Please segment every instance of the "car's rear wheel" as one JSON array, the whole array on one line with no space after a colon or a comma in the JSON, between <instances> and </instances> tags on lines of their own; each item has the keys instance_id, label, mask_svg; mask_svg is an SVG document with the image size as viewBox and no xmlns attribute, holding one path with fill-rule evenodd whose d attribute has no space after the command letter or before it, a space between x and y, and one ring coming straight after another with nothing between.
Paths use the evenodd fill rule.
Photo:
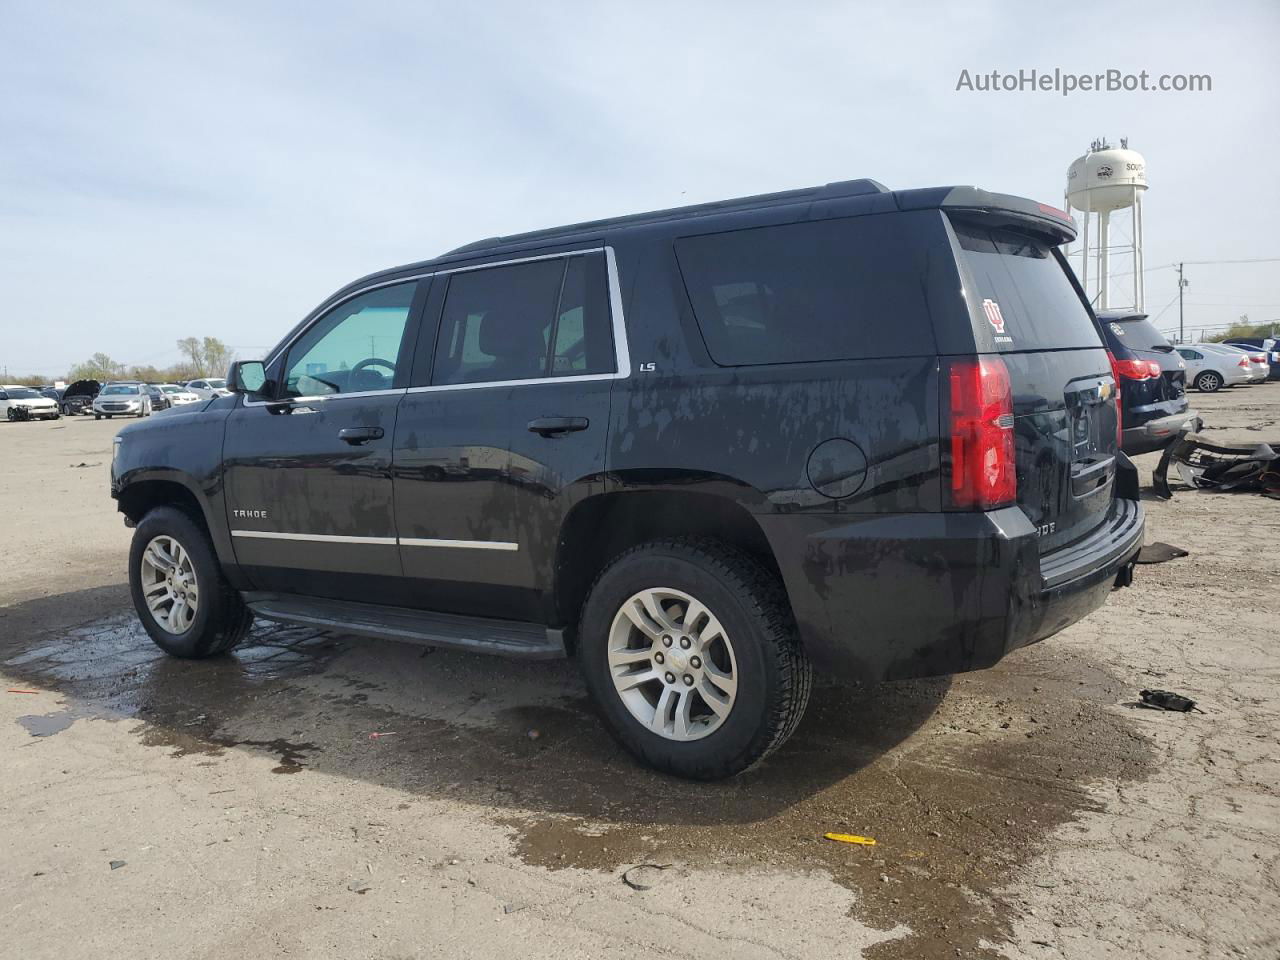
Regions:
<instances>
[{"instance_id":1,"label":"car's rear wheel","mask_svg":"<svg viewBox=\"0 0 1280 960\"><path fill-rule=\"evenodd\" d=\"M707 780L730 777L753 766L786 741L802 717L811 685L811 667L803 652L782 586L757 560L731 546L711 540L675 539L641 545L618 556L597 579L584 606L578 650L585 679L611 733L632 754L654 767L684 777Z\"/></svg>"},{"instance_id":2,"label":"car's rear wheel","mask_svg":"<svg viewBox=\"0 0 1280 960\"><path fill-rule=\"evenodd\" d=\"M1223 385L1222 377L1214 371L1204 371L1198 375L1195 385L1199 391L1206 392L1217 392Z\"/></svg>"},{"instance_id":3,"label":"car's rear wheel","mask_svg":"<svg viewBox=\"0 0 1280 960\"><path fill-rule=\"evenodd\" d=\"M238 644L248 632L254 618L237 591L226 582L206 531L189 516L177 508L165 506L151 510L137 525L130 550L129 570L131 593L137 613L152 640L168 654L185 658L203 658L226 652Z\"/></svg>"}]
</instances>

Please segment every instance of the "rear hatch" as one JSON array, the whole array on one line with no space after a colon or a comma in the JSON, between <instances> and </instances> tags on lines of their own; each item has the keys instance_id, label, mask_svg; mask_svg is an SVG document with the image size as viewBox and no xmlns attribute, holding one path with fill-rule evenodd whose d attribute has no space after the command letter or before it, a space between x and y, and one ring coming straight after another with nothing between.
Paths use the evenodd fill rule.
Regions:
<instances>
[{"instance_id":1,"label":"rear hatch","mask_svg":"<svg viewBox=\"0 0 1280 960\"><path fill-rule=\"evenodd\" d=\"M957 256L970 307L974 338L979 353L997 355L1007 368L1013 403L1017 504L1037 528L1042 555L1082 539L1104 522L1113 505L1118 444L1115 386L1110 360L1090 313L1056 247L1062 238L1036 228L1034 223L984 212L950 213Z\"/></svg>"}]
</instances>

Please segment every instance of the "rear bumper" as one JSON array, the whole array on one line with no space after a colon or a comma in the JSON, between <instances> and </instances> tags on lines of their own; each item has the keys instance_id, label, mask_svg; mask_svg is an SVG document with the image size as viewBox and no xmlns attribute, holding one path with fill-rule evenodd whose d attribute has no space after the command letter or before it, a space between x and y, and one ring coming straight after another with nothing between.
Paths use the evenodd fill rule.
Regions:
<instances>
[{"instance_id":1,"label":"rear bumper","mask_svg":"<svg viewBox=\"0 0 1280 960\"><path fill-rule=\"evenodd\" d=\"M1122 449L1126 454L1135 455L1161 449L1184 431L1196 432L1201 422L1198 413L1190 408L1181 412L1158 417L1124 429L1122 436Z\"/></svg>"},{"instance_id":2,"label":"rear bumper","mask_svg":"<svg viewBox=\"0 0 1280 960\"><path fill-rule=\"evenodd\" d=\"M816 666L835 677L868 681L949 674L990 667L1011 651L1051 636L1097 609L1116 585L1128 585L1144 533L1144 511L1138 499L1116 499L1106 522L1085 540L1041 557L1035 528L1017 506L986 513L873 516L853 521L838 517L760 517L782 569L803 642Z\"/></svg>"}]
</instances>

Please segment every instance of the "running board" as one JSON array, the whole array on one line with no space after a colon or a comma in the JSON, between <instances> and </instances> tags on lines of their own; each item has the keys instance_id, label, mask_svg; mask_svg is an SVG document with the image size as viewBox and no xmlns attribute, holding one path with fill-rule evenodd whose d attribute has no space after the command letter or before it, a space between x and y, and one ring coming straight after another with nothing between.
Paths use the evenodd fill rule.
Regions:
<instances>
[{"instance_id":1,"label":"running board","mask_svg":"<svg viewBox=\"0 0 1280 960\"><path fill-rule=\"evenodd\" d=\"M521 622L444 614L413 609L264 592L246 592L243 598L255 616L269 620L308 625L337 632L523 659L552 659L566 657L563 631Z\"/></svg>"}]
</instances>

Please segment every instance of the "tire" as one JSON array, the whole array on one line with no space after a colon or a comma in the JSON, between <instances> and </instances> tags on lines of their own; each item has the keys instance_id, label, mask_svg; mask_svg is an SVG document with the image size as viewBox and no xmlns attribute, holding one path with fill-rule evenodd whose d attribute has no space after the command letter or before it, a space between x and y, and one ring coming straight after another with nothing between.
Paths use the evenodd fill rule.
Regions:
<instances>
[{"instance_id":1,"label":"tire","mask_svg":"<svg viewBox=\"0 0 1280 960\"><path fill-rule=\"evenodd\" d=\"M1199 391L1211 393L1216 392L1222 388L1223 384L1223 380L1221 376L1214 371L1204 371L1197 376L1195 384Z\"/></svg>"},{"instance_id":2,"label":"tire","mask_svg":"<svg viewBox=\"0 0 1280 960\"><path fill-rule=\"evenodd\" d=\"M252 625L253 615L237 591L226 582L206 531L182 510L163 505L147 513L136 527L129 555L129 583L135 609L149 636L166 653L179 658L200 659L226 653L242 641ZM148 606L143 590L165 584L151 581L156 567L144 570L144 554L157 538L170 559L180 554L172 547L175 542L185 556L189 569L188 582L193 578L196 589L194 614L179 632L172 632ZM177 605L175 598L166 610L171 613Z\"/></svg>"},{"instance_id":3,"label":"tire","mask_svg":"<svg viewBox=\"0 0 1280 960\"><path fill-rule=\"evenodd\" d=\"M7 419L11 422L16 421L15 411L13 407L9 407L6 412Z\"/></svg>"},{"instance_id":4,"label":"tire","mask_svg":"<svg viewBox=\"0 0 1280 960\"><path fill-rule=\"evenodd\" d=\"M782 584L753 557L722 542L706 539L678 538L642 544L617 556L596 579L583 608L577 653L587 686L611 734L629 753L654 768L692 780L718 780L747 771L783 744L796 727L806 707L812 683L812 669L802 649ZM623 609L641 596L656 597L674 631L684 628L684 615L696 600L719 625L718 632L699 612L688 636L675 631L665 648L666 632L644 631L630 623ZM735 690L724 713L712 710L704 686L714 695L724 692L720 685L731 674ZM623 694L615 683L615 674L625 679L648 672L654 676ZM646 724L636 712L656 716L665 696L677 707L661 718L662 733L653 720ZM610 662L611 650L635 662L621 666ZM681 737L679 709L687 700L694 705L687 709ZM661 625L651 616L645 621L651 629ZM698 652L704 653L707 663L699 663Z\"/></svg>"}]
</instances>

